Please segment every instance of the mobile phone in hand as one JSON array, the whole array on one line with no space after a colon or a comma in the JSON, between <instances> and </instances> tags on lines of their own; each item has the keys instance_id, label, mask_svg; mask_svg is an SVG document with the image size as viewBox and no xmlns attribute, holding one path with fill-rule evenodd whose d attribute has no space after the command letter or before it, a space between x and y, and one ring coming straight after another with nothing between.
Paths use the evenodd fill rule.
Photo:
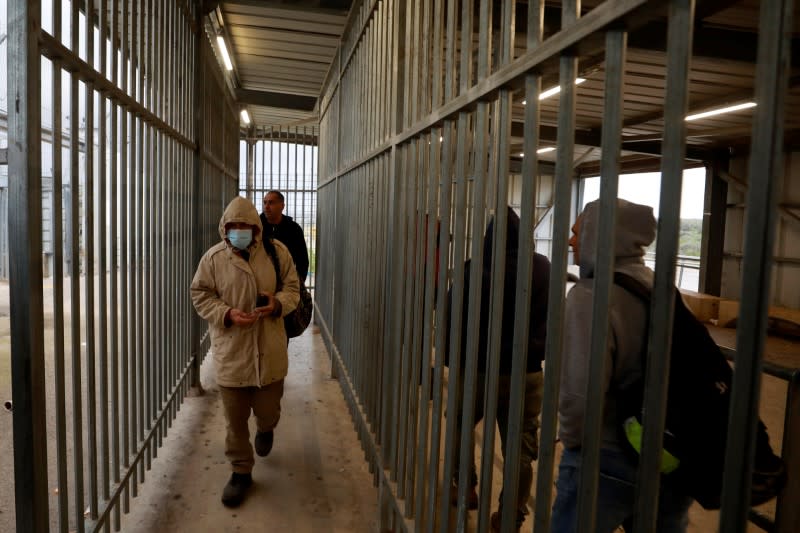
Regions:
<instances>
[{"instance_id":1,"label":"mobile phone in hand","mask_svg":"<svg viewBox=\"0 0 800 533\"><path fill-rule=\"evenodd\" d=\"M257 297L256 303L256 307L263 307L268 305L269 304L269 300L268 296L263 294L259 294Z\"/></svg>"}]
</instances>

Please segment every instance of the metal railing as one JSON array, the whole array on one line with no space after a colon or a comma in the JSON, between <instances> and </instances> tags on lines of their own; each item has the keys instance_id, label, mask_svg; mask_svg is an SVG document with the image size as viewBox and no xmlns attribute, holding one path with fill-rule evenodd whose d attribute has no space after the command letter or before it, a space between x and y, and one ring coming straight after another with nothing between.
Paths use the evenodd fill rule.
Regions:
<instances>
[{"instance_id":1,"label":"metal railing","mask_svg":"<svg viewBox=\"0 0 800 533\"><path fill-rule=\"evenodd\" d=\"M187 391L196 382L200 361L209 347L191 305L188 289L199 255L218 238L217 223L224 207L235 194L238 169L238 117L203 28L198 3L161 0L91 0L87 2L9 0L9 94L22 103L9 113L9 193L11 338L15 513L4 513L0 529L21 531L93 531L119 529L122 514L129 510ZM51 211L53 276L45 284L42 271L42 208ZM53 166L51 205L43 206L41 164ZM68 207L62 216L62 185L72 185ZM42 122L52 123L52 139L42 138ZM42 158L43 141L59 149ZM1 432L10 436L6 417ZM65 256L73 258L65 271Z\"/></svg>"}]
</instances>

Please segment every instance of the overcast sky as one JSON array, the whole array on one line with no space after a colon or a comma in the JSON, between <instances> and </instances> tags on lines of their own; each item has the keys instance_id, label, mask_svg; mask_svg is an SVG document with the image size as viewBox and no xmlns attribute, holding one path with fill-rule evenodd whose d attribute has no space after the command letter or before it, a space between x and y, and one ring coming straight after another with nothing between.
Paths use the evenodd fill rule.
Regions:
<instances>
[{"instance_id":1,"label":"overcast sky","mask_svg":"<svg viewBox=\"0 0 800 533\"><path fill-rule=\"evenodd\" d=\"M618 197L634 202L653 206L656 218L658 213L660 190L660 172L622 175L619 180L619 190ZM704 203L705 169L700 168L684 170L680 217L686 219L702 219ZM600 182L599 178L590 178L585 181L584 204L598 198Z\"/></svg>"}]
</instances>

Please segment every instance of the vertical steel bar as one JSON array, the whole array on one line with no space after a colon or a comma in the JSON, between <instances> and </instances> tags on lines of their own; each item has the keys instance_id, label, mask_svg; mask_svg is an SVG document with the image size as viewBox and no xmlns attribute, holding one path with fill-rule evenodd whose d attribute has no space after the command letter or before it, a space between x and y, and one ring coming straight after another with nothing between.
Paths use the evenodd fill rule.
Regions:
<instances>
[{"instance_id":1,"label":"vertical steel bar","mask_svg":"<svg viewBox=\"0 0 800 533\"><path fill-rule=\"evenodd\" d=\"M53 81L52 101L53 117L53 166L52 229L54 254L53 260L54 346L54 357L56 440L58 499L57 513L58 519L58 531L65 533L69 530L69 499L68 474L66 396L65 335L64 324L64 255L63 228L64 216L63 185L63 154L62 70L60 60L54 60L52 69ZM54 36L60 43L62 36L62 7L61 0L53 0L53 22Z\"/></svg>"},{"instance_id":2,"label":"vertical steel bar","mask_svg":"<svg viewBox=\"0 0 800 533\"><path fill-rule=\"evenodd\" d=\"M438 208L441 150L442 146L440 139L441 128L433 128L430 133L428 155L428 182L425 236L426 249L425 254L426 273L423 309L424 322L423 339L423 365L421 371L421 397L423 402L433 397L431 365L435 363L433 345L434 307L438 274L438 250L437 241L440 219ZM416 476L416 494L417 524L434 523L434 515L426 512L425 501L435 500L435 483L430 486L430 490L426 494L426 467L431 463L424 460L434 446L438 448L438 442L429 441L429 422L435 425L441 423L440 419L430 417L432 411L426 406L421 411L420 427L417 455L420 459ZM435 21L434 32L439 41L434 38L432 63L441 61L441 48L438 44L441 38L441 25ZM439 84L434 81L432 92L432 105L436 106L441 93ZM434 15L441 14L442 0L434 0ZM426 16L428 27L430 24L430 17ZM431 10L426 6L426 14Z\"/></svg>"},{"instance_id":3,"label":"vertical steel bar","mask_svg":"<svg viewBox=\"0 0 800 533\"><path fill-rule=\"evenodd\" d=\"M453 122L446 122L443 128L442 152L443 157L439 188L439 200L441 221L439 231L439 269L437 288L436 342L435 349L437 354L443 354L437 360L434 378L436 385L434 396L433 417L437 422L433 428L431 439L433 449L429 470L429 491L432 495L436 494L440 456L442 399L443 357L448 332L446 317L450 314L447 292L451 236L453 149ZM456 15L457 3L453 0L448 0L447 5L446 51L443 101L446 101L453 96L455 51ZM451 456L447 443L453 430L448 423L445 429L445 469L441 481L441 493L444 497L439 501L441 521L449 522L449 493L452 476ZM437 498L431 497L428 501L428 516L436 516ZM434 530L434 522L432 519L426 531L430 532ZM440 524L440 531L447 531L448 524ZM454 339L460 342L460 336Z\"/></svg>"},{"instance_id":4,"label":"vertical steel bar","mask_svg":"<svg viewBox=\"0 0 800 533\"><path fill-rule=\"evenodd\" d=\"M71 352L73 417L73 441L74 495L74 517L79 533L83 533L84 529L83 521L85 490L84 482L83 413L81 323L81 258L80 217L81 195L80 160L80 108L79 104L80 84L77 73L71 73L70 108L70 208L69 231L71 248L70 253ZM80 33L79 12L77 2L71 2L71 52L75 55L79 54Z\"/></svg>"},{"instance_id":5,"label":"vertical steel bar","mask_svg":"<svg viewBox=\"0 0 800 533\"><path fill-rule=\"evenodd\" d=\"M744 532L747 528L747 518L754 460L763 355L771 291L772 259L777 212L777 177L783 173L783 147L784 115L791 51L793 2L786 0L771 0L760 3L758 60L756 74L755 100L758 104L753 125L748 173L750 184L747 194L741 308L737 331L737 349L732 391L730 422L725 460L720 528L723 533Z\"/></svg>"},{"instance_id":6,"label":"vertical steel bar","mask_svg":"<svg viewBox=\"0 0 800 533\"><path fill-rule=\"evenodd\" d=\"M644 406L642 454L637 481L637 499L633 530L641 532L650 531L656 527L660 479L659 475L666 415L666 401L669 381L663 376L669 376L673 318L675 266L680 228L679 210L685 149L685 117L688 104L688 91L694 20L695 0L677 0L670 3L669 15L664 135L656 265L652 300Z\"/></svg>"},{"instance_id":7,"label":"vertical steel bar","mask_svg":"<svg viewBox=\"0 0 800 533\"><path fill-rule=\"evenodd\" d=\"M542 280L532 278L534 250L532 246L536 221L537 189L540 182L538 171L539 122L540 116L539 95L541 88L541 76L530 74L525 77L525 113L524 118L521 205L519 239L518 247L520 251L516 281L515 315L518 319L514 331L509 407L506 451L504 455L503 482L503 496L506 502L513 502L518 500L519 471L518 467L521 451L525 390L525 379L531 307L531 297L534 283L541 285ZM534 0L528 4L526 49L530 52L541 44L544 24L544 1ZM506 505L501 523L506 529L510 528L513 506ZM519 439L510 437L520 435Z\"/></svg>"},{"instance_id":8,"label":"vertical steel bar","mask_svg":"<svg viewBox=\"0 0 800 533\"><path fill-rule=\"evenodd\" d=\"M605 399L605 379L608 369L607 355L610 299L614 267L615 232L623 101L623 81L625 61L626 34L618 29L606 32L606 67L602 137L600 208L596 242L608 243L607 247L598 245L595 260L595 277L593 286L591 342L583 435L580 484L578 504L578 530L587 533L595 530L595 525L600 459L601 434Z\"/></svg>"},{"instance_id":9,"label":"vertical steel bar","mask_svg":"<svg viewBox=\"0 0 800 533\"><path fill-rule=\"evenodd\" d=\"M550 286L548 296L548 320L545 362L546 372L541 417L540 444L536 488L536 508L534 514L534 533L544 533L549 531L552 490L552 476L555 454L557 419L557 409L562 363L561 353L563 342L564 298L566 283L568 240L573 169L575 118L575 97L574 82L577 72L577 59L570 55L563 55L560 60L560 84L562 88L559 105L553 219L553 236ZM566 30L579 17L579 2L575 0L565 0L562 5L562 30Z\"/></svg>"},{"instance_id":10,"label":"vertical steel bar","mask_svg":"<svg viewBox=\"0 0 800 533\"><path fill-rule=\"evenodd\" d=\"M45 531L49 526L47 479L46 418L42 273L42 249L41 112L39 30L41 22L41 3L12 0L8 4L8 96L9 100L8 121L8 170L13 179L9 179L9 209L8 224L9 234L19 238L9 239L9 256L11 352L13 419L14 479L16 498L16 526L18 532Z\"/></svg>"},{"instance_id":11,"label":"vertical steel bar","mask_svg":"<svg viewBox=\"0 0 800 533\"><path fill-rule=\"evenodd\" d=\"M401 196L399 178L402 174L402 155L400 146L394 144L389 155L388 168L389 191L388 196L388 236L389 248L387 282L388 302L385 319L388 349L383 352L381 383L382 394L380 443L383 468L389 470L390 476L394 476L394 467L397 454L396 421L394 417L397 408L398 396L398 359L389 354L399 352L400 345L401 309L400 295L402 288L401 283L402 271L398 272L397 266L402 259L402 248L400 235L401 215L398 203ZM404 0L389 0L389 16L387 24L391 27L391 66L393 83L390 85L388 126L391 134L402 130L403 72L404 41L400 37L404 29L405 17ZM381 506L381 526L386 527L391 521L385 506ZM390 490L381 479L381 493L386 494Z\"/></svg>"},{"instance_id":12,"label":"vertical steel bar","mask_svg":"<svg viewBox=\"0 0 800 533\"><path fill-rule=\"evenodd\" d=\"M111 464L114 485L120 482L120 431L119 386L120 364L119 325L118 317L120 316L119 297L118 232L118 211L119 191L118 154L122 151L119 143L118 128L118 113L119 109L113 99L110 103L111 114L110 189L109 203L111 212L109 217L110 239L110 357L111 403L107 417L111 416L111 458L107 463ZM117 0L112 0L110 4L110 21L111 80L115 86L120 87L118 55L117 49L119 21L119 8ZM120 519L120 502L116 502L114 514L114 529L119 531Z\"/></svg>"},{"instance_id":13,"label":"vertical steel bar","mask_svg":"<svg viewBox=\"0 0 800 533\"><path fill-rule=\"evenodd\" d=\"M475 488L470 486L474 480L469 479L475 466L474 447L474 434L476 403L475 399L478 395L478 386L483 387L483 383L478 384L478 357L480 328L487 326L481 323L482 296L483 264L483 238L486 220L488 175L487 170L497 163L497 136L490 137L489 113L491 104L487 102L480 102L477 109L474 131L474 169L472 173L472 225L468 236L471 240L470 279L469 287L463 287L468 304L469 314L461 320L466 322L466 345L450 354L451 360L465 352L464 367L456 378L463 380L459 391L463 398L461 410L461 434L456 436L460 441L459 469L460 477L458 481L458 513L459 527L466 527L466 500L468 492ZM479 81L489 75L491 67L492 29L492 12L489 0L481 0L479 10L478 58L476 76ZM479 511L477 528L486 528L487 513L491 496L491 470L481 472ZM495 106L494 121L491 132L498 132L497 111ZM458 226L467 225L466 219L455 221ZM493 428L484 432L494 434L494 424L484 426ZM455 262L462 262L462 254L455 256ZM485 400L478 408L483 412ZM491 173L496 176L496 166ZM470 34L469 41L471 46L472 38Z\"/></svg>"},{"instance_id":14,"label":"vertical steel bar","mask_svg":"<svg viewBox=\"0 0 800 533\"><path fill-rule=\"evenodd\" d=\"M98 92L98 136L97 175L98 179L96 213L99 220L96 227L98 262L98 305L99 309L98 340L98 371L100 430L99 440L101 472L102 501L107 501L110 495L109 457L108 374L108 295L107 214L107 133L106 98L104 92ZM99 0L99 71L104 77L107 73L107 35L108 21L106 0Z\"/></svg>"},{"instance_id":15,"label":"vertical steel bar","mask_svg":"<svg viewBox=\"0 0 800 533\"><path fill-rule=\"evenodd\" d=\"M121 385L119 413L121 417L121 449L116 450L121 454L122 468L127 472L129 465L131 435L135 433L134 417L131 416L130 392L134 390L135 374L129 358L131 354L129 340L133 337L128 333L135 331L134 316L130 311L129 293L131 293L133 278L130 273L128 260L133 259L132 248L133 244L132 225L129 225L131 194L130 184L132 175L128 160L129 148L133 152L133 137L129 146L128 111L126 107L120 106L120 114L119 149L120 153L119 216L120 262L120 359ZM119 30L121 34L120 45L121 68L119 73L123 92L135 96L133 83L129 85L129 74L135 75L133 57L128 54L136 48L132 44L135 32L128 33L129 23L135 23L135 2L122 1L119 7L121 11L121 22ZM130 491L126 487L122 503L122 513L128 513L130 509ZM129 21L129 6L132 10L132 15ZM129 481L125 486L131 486Z\"/></svg>"},{"instance_id":16,"label":"vertical steel bar","mask_svg":"<svg viewBox=\"0 0 800 533\"><path fill-rule=\"evenodd\" d=\"M95 93L93 83L87 81L85 94L86 130L85 175L84 230L86 255L85 276L86 342L86 386L89 490L89 517L96 521L98 514L97 399L96 366L98 353L95 326L95 262L96 258L95 225L95 183L94 147L95 141L94 137L95 119L94 105ZM86 23L87 63L91 66L95 66L94 41L94 0L86 0Z\"/></svg>"}]
</instances>

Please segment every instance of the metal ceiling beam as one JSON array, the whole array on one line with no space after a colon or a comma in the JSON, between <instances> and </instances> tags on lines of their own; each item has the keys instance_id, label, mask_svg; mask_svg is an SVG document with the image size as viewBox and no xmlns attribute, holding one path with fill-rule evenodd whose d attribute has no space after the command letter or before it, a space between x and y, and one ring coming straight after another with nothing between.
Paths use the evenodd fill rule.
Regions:
<instances>
[{"instance_id":1,"label":"metal ceiling beam","mask_svg":"<svg viewBox=\"0 0 800 533\"><path fill-rule=\"evenodd\" d=\"M306 13L315 13L339 15L346 15L350 8L351 4L351 0L294 0L290 3L274 0L225 0L223 3L227 5L236 6L279 9L289 11L300 11Z\"/></svg>"},{"instance_id":2,"label":"metal ceiling beam","mask_svg":"<svg viewBox=\"0 0 800 533\"><path fill-rule=\"evenodd\" d=\"M755 64L757 59L758 43L758 37L756 33L698 26L695 30L693 37L693 56L713 59L728 60ZM667 27L665 23L652 23L648 26L649 32L632 32L629 41L629 47L662 52L666 51L666 31ZM800 66L800 39L794 38L792 42L792 67Z\"/></svg>"},{"instance_id":3,"label":"metal ceiling beam","mask_svg":"<svg viewBox=\"0 0 800 533\"><path fill-rule=\"evenodd\" d=\"M235 91L237 103L260 106L284 108L305 111L313 111L316 105L317 98L315 97L266 91L260 91L238 88Z\"/></svg>"},{"instance_id":4,"label":"metal ceiling beam","mask_svg":"<svg viewBox=\"0 0 800 533\"><path fill-rule=\"evenodd\" d=\"M318 146L318 136L314 134L274 130L258 129L254 128L246 135L246 140L251 141L277 141L313 146Z\"/></svg>"},{"instance_id":5,"label":"metal ceiling beam","mask_svg":"<svg viewBox=\"0 0 800 533\"><path fill-rule=\"evenodd\" d=\"M625 142L623 137L622 148L623 151L660 157L661 153L661 144L660 140L656 140L643 142ZM575 144L599 148L601 145L601 136L600 132L592 131L576 131L575 136ZM709 159L709 152L705 150L690 146L686 146L686 160L703 161ZM555 143L557 138L557 127L544 125L540 127L540 140ZM524 125L521 121L512 123L512 136L522 138Z\"/></svg>"}]
</instances>

